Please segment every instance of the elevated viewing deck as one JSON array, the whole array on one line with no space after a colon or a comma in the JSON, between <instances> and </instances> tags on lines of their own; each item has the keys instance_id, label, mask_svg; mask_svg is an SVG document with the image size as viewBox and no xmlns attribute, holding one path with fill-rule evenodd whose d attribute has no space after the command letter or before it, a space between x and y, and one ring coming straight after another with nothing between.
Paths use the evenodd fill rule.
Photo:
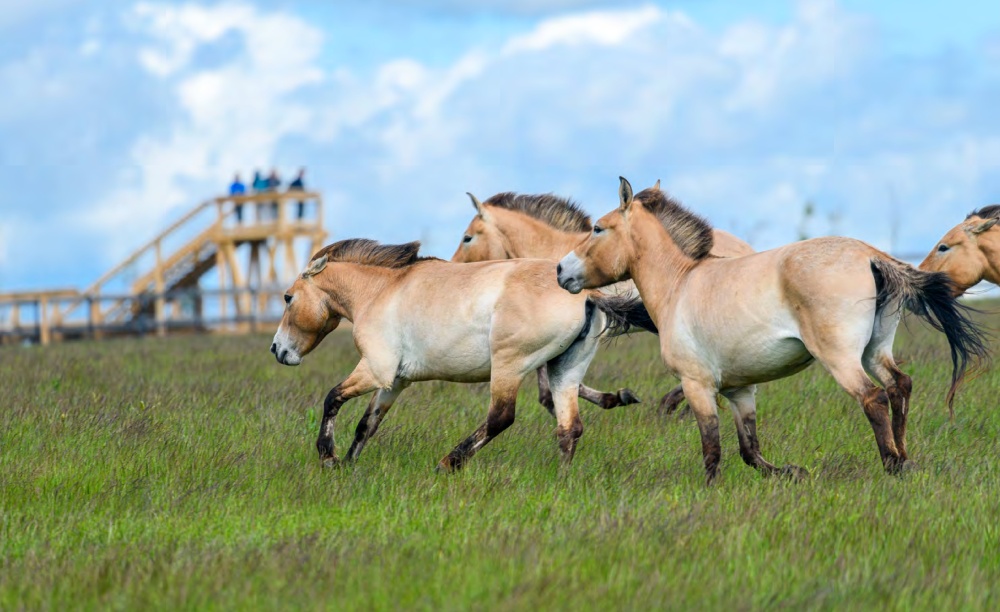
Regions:
<instances>
[{"instance_id":1,"label":"elevated viewing deck","mask_svg":"<svg viewBox=\"0 0 1000 612\"><path fill-rule=\"evenodd\" d=\"M328 235L323 226L322 196L315 192L290 191L217 198L201 203L83 290L70 288L0 293L0 343L36 342L41 344L79 338L101 338L128 335L219 332L244 333L277 323L283 308L282 292L305 265L309 256L323 246Z\"/></svg>"}]
</instances>

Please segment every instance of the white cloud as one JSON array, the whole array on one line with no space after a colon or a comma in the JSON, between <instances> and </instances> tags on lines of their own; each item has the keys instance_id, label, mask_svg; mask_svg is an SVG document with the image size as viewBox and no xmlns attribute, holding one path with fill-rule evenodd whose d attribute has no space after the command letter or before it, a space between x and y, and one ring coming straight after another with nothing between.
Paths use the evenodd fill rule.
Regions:
<instances>
[{"instance_id":1,"label":"white cloud","mask_svg":"<svg viewBox=\"0 0 1000 612\"><path fill-rule=\"evenodd\" d=\"M822 232L828 215L840 214L840 231L888 247L890 191L903 209L900 247L911 251L933 242L945 228L1000 188L1000 124L989 92L998 86L996 70L953 70L935 58L892 58L873 23L829 0L802 0L786 23L738 21L721 30L708 28L683 13L650 5L580 12L544 19L505 40L485 42L449 60L401 57L372 68L360 68L347 57L322 57L323 33L295 16L242 3L165 5L143 3L130 12L129 22L141 44L131 50L133 61L169 94L169 122L150 121L131 141L128 161L96 204L81 207L78 223L103 237L110 257L135 247L137 237L152 236L168 218L221 188L232 171L271 164L285 147L311 168L310 181L325 192L336 236L362 235L401 242L429 234L434 254L449 255L469 216L467 189L485 197L500 190L553 191L574 196L595 214L613 207L618 174L626 174L637 187L658 179L696 210L764 247L795 239L803 201L813 199L820 207L817 229ZM40 97L12 92L19 98L0 105L0 117ZM28 55L13 71L23 80L42 72ZM103 59L113 37L101 31L86 34L104 44L96 55ZM75 89L54 79L50 85L65 94ZM957 69L979 60L957 57ZM30 91L44 91L38 78Z\"/></svg>"},{"instance_id":2,"label":"white cloud","mask_svg":"<svg viewBox=\"0 0 1000 612\"><path fill-rule=\"evenodd\" d=\"M662 11L655 6L649 5L639 9L598 11L552 18L542 22L530 33L513 37L503 46L503 53L510 54L541 51L557 46L594 45L609 47L619 45L638 30L652 26L663 17Z\"/></svg>"},{"instance_id":3,"label":"white cloud","mask_svg":"<svg viewBox=\"0 0 1000 612\"><path fill-rule=\"evenodd\" d=\"M300 19L281 13L265 13L245 4L225 4L208 7L190 4L179 6L141 3L131 13L133 27L154 41L138 51L138 62L152 74L170 83L183 118L170 128L168 136L142 135L132 148L131 159L138 176L124 172L115 182L120 186L80 217L88 227L101 228L113 237L106 246L116 256L134 247L134 235L152 235L171 211L194 206L206 194L218 191L220 177L229 177L234 170L265 166L272 163L277 144L285 137L309 132L313 110L292 97L303 88L323 82L323 72L316 66L323 35ZM206 68L191 63L199 47L227 35L237 35L244 49L218 67Z\"/></svg>"}]
</instances>

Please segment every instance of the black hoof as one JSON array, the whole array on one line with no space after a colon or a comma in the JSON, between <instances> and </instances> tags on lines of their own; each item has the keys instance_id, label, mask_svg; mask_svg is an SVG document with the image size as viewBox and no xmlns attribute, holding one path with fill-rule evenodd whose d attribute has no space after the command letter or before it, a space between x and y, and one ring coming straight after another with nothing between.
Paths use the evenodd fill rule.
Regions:
<instances>
[{"instance_id":1,"label":"black hoof","mask_svg":"<svg viewBox=\"0 0 1000 612\"><path fill-rule=\"evenodd\" d=\"M621 405L628 405L641 403L640 397L639 399L630 388L624 388L619 390L617 394Z\"/></svg>"},{"instance_id":2,"label":"black hoof","mask_svg":"<svg viewBox=\"0 0 1000 612\"><path fill-rule=\"evenodd\" d=\"M328 469L333 468L339 467L341 463L339 459L335 456L329 456L327 457L321 458L321 466Z\"/></svg>"},{"instance_id":3,"label":"black hoof","mask_svg":"<svg viewBox=\"0 0 1000 612\"><path fill-rule=\"evenodd\" d=\"M436 467L435 471L440 474L450 474L458 471L461 467L461 462L456 458L450 455L448 455L441 460Z\"/></svg>"}]
</instances>

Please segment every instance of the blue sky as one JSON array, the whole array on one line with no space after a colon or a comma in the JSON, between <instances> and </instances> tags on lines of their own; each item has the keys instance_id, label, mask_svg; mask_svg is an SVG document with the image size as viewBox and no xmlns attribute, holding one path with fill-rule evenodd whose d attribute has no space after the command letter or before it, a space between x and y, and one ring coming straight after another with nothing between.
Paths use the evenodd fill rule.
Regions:
<instances>
[{"instance_id":1,"label":"blue sky","mask_svg":"<svg viewBox=\"0 0 1000 612\"><path fill-rule=\"evenodd\" d=\"M391 242L424 239L429 254L450 256L471 214L465 191L486 197L498 191L553 192L572 196L595 215L614 207L620 173L640 188L660 179L673 194L715 223L766 249L796 239L803 202L813 200L819 212L809 232L846 234L904 253L923 252L970 210L1000 198L1000 4L845 0L621 2L590 0L376 0L366 3L309 0L209 2L0 1L0 215L0 289L85 285L194 204L222 191L234 171L277 166L287 178L300 164L309 167L309 182L326 195L328 226L334 238L365 236Z\"/></svg>"}]
</instances>

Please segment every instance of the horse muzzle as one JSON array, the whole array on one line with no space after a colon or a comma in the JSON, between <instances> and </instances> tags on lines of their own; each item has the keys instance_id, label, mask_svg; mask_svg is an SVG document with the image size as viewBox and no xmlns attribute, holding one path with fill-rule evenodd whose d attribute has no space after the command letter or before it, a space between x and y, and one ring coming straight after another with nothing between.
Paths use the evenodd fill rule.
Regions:
<instances>
[{"instance_id":1,"label":"horse muzzle","mask_svg":"<svg viewBox=\"0 0 1000 612\"><path fill-rule=\"evenodd\" d=\"M575 253L571 252L564 257L559 263L556 268L558 284L564 289L574 294L580 293L583 289L582 273L583 269L582 263Z\"/></svg>"},{"instance_id":2,"label":"horse muzzle","mask_svg":"<svg viewBox=\"0 0 1000 612\"><path fill-rule=\"evenodd\" d=\"M275 355L276 360L283 365L296 366L301 363L301 357L298 352L279 344L277 340L272 342L270 349L270 352Z\"/></svg>"}]
</instances>

